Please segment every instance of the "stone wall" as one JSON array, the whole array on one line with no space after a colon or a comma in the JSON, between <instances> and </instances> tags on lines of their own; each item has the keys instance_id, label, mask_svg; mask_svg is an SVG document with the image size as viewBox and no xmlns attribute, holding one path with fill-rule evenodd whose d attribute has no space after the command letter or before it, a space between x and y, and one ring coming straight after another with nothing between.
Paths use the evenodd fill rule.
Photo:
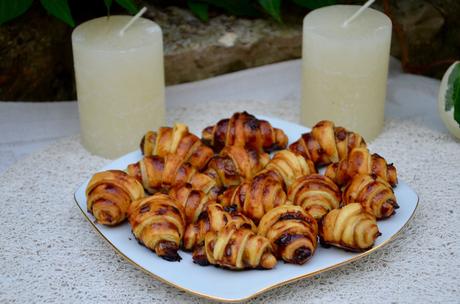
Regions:
<instances>
[{"instance_id":1,"label":"stone wall","mask_svg":"<svg viewBox=\"0 0 460 304\"><path fill-rule=\"evenodd\" d=\"M229 72L301 57L301 21L306 12L298 8L285 13L285 24L279 24L269 19L250 19L238 18L215 12L208 23L203 23L197 19L186 9L175 7L158 7L145 2L149 9L147 16L158 22L164 31L166 84L173 84L202 79ZM0 27L0 100L58 100L75 99L70 40L71 29L64 24L49 16L36 4L33 9L23 16ZM377 0L377 9L384 10L392 16L396 30L392 45L392 55L401 58L407 71L438 77L444 72L449 62L460 57L460 0L392 0L389 7L384 8L381 2ZM92 18L91 14L86 13L78 22Z\"/></svg>"}]
</instances>

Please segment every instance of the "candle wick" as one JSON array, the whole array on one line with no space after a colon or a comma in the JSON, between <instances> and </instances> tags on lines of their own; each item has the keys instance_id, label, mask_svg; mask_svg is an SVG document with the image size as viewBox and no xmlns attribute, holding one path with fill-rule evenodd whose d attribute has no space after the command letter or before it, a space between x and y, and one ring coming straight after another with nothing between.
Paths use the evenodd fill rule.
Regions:
<instances>
[{"instance_id":1,"label":"candle wick","mask_svg":"<svg viewBox=\"0 0 460 304\"><path fill-rule=\"evenodd\" d=\"M374 0L368 0L362 7L349 18L342 24L342 27L347 27L349 23L350 23L355 19L365 10L376 1Z\"/></svg>"},{"instance_id":2,"label":"candle wick","mask_svg":"<svg viewBox=\"0 0 460 304\"><path fill-rule=\"evenodd\" d=\"M123 36L126 30L137 20L147 11L147 8L145 7L143 7L136 15L132 17L128 23L120 30L119 35L122 36Z\"/></svg>"}]
</instances>

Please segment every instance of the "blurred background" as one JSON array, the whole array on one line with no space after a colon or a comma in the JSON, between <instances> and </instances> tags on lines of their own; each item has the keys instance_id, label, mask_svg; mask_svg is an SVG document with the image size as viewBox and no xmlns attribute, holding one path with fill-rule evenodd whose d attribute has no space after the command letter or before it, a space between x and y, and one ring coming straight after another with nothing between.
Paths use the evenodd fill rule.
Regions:
<instances>
[{"instance_id":1,"label":"blurred background","mask_svg":"<svg viewBox=\"0 0 460 304\"><path fill-rule=\"evenodd\" d=\"M111 14L129 13L133 4L139 7L146 6L149 10L144 16L157 22L163 28L165 55L165 72L167 85L189 82L248 68L301 57L302 19L311 9L337 3L361 3L365 1L306 0L265 1L261 0L144 1L130 0L114 0L110 9ZM62 0L50 1L17 0L2 2L0 9L2 23L0 30L0 101L52 101L76 99L70 37L74 26L92 18L107 15L107 6L113 1L103 0ZM386 13L393 21L393 37L391 54L400 60L404 71L439 78L451 63L460 57L460 0L378 0L373 7ZM8 2L16 4L7 6Z\"/></svg>"}]
</instances>

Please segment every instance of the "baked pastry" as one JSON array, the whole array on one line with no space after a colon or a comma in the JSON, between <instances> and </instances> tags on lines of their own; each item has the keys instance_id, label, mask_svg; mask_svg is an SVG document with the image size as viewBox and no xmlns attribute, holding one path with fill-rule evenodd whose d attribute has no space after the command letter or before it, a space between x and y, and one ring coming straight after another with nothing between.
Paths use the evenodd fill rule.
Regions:
<instances>
[{"instance_id":1,"label":"baked pastry","mask_svg":"<svg viewBox=\"0 0 460 304\"><path fill-rule=\"evenodd\" d=\"M399 208L392 188L386 181L379 177L374 175L373 176L367 175L355 175L348 185L345 188L343 194L343 202L345 205L353 203L360 203L366 212L373 214L377 219L381 219L389 217L395 213L395 209Z\"/></svg>"},{"instance_id":2,"label":"baked pastry","mask_svg":"<svg viewBox=\"0 0 460 304\"><path fill-rule=\"evenodd\" d=\"M264 215L259 224L258 231L259 235L267 237L273 248L276 257L281 259L288 263L299 264L304 264L314 253L317 246L318 226L316 220L302 208L294 205L286 204L273 209Z\"/></svg>"},{"instance_id":3,"label":"baked pastry","mask_svg":"<svg viewBox=\"0 0 460 304\"><path fill-rule=\"evenodd\" d=\"M272 127L270 123L264 120L259 120L254 116L246 112L234 113L231 118L221 120L215 125L205 128L202 133L202 138L203 142L211 147L217 152L221 151L224 147L233 145L245 147L250 147L260 152L264 151L268 152L285 148L288 142L288 138L282 130Z\"/></svg>"},{"instance_id":4,"label":"baked pastry","mask_svg":"<svg viewBox=\"0 0 460 304\"><path fill-rule=\"evenodd\" d=\"M364 251L370 249L373 245L376 238L381 235L379 231L375 217L371 214L365 211L361 204L357 203L351 203L339 209L334 209L324 216L321 223L319 231L321 241L325 244L331 245L353 251Z\"/></svg>"},{"instance_id":5,"label":"baked pastry","mask_svg":"<svg viewBox=\"0 0 460 304\"><path fill-rule=\"evenodd\" d=\"M201 190L208 193L212 188L216 186L214 179L207 175L198 172L198 170L188 163L184 163L183 159L179 156L174 154L170 154L164 157L156 156L145 156L143 159L136 163L128 165L127 170L128 174L134 177L141 182L147 192L152 194L161 191L167 192L173 187L183 185L187 183L191 184L194 189Z\"/></svg>"},{"instance_id":6,"label":"baked pastry","mask_svg":"<svg viewBox=\"0 0 460 304\"><path fill-rule=\"evenodd\" d=\"M152 156L157 155L163 157L169 154L175 154L181 157L185 162L189 162L193 166L199 170L203 169L214 154L212 149L202 143L199 137L191 133L186 125L177 122L173 127L160 127L157 132L149 131L144 135L141 141L140 146L142 153L146 156Z\"/></svg>"},{"instance_id":7,"label":"baked pastry","mask_svg":"<svg viewBox=\"0 0 460 304\"><path fill-rule=\"evenodd\" d=\"M290 187L293 182L299 177L308 175L313 174L317 172L315 167L312 161L304 158L300 155L293 152L289 150L283 150L278 152L277 152L265 167L266 168L259 173L261 175L265 175L267 174L271 176L275 179L283 183L286 189Z\"/></svg>"},{"instance_id":8,"label":"baked pastry","mask_svg":"<svg viewBox=\"0 0 460 304\"><path fill-rule=\"evenodd\" d=\"M313 174L311 175L298 178L291 186L288 190L288 199L296 205L299 205L317 220L319 220L332 209L340 208L341 192L337 185L329 178L319 174Z\"/></svg>"},{"instance_id":9,"label":"baked pastry","mask_svg":"<svg viewBox=\"0 0 460 304\"><path fill-rule=\"evenodd\" d=\"M189 251L203 245L204 239L207 232L212 231L218 231L230 224L237 228L244 227L255 232L258 229L250 219L240 213L236 212L230 213L225 211L223 207L215 202L208 205L206 212L201 214L199 220L194 223L188 225L185 232L183 242L183 248Z\"/></svg>"},{"instance_id":10,"label":"baked pastry","mask_svg":"<svg viewBox=\"0 0 460 304\"><path fill-rule=\"evenodd\" d=\"M312 160L317 165L325 165L337 162L346 157L351 150L356 147L366 147L366 144L363 138L357 133L352 132L342 127L336 127L332 121L324 120L316 124L309 133L305 133L301 135L300 139L290 145L289 148L292 151L300 154L306 158Z\"/></svg>"},{"instance_id":11,"label":"baked pastry","mask_svg":"<svg viewBox=\"0 0 460 304\"><path fill-rule=\"evenodd\" d=\"M266 238L256 234L249 229L243 228L237 228L231 225L229 225L218 231L211 231L206 234L205 240L205 244L202 248L203 254L194 253L194 258L198 256L206 256L208 263L226 268L237 270L252 268L272 269L277 263L275 256L272 254L272 250L269 242ZM201 261L200 265L205 265Z\"/></svg>"},{"instance_id":12,"label":"baked pastry","mask_svg":"<svg viewBox=\"0 0 460 304\"><path fill-rule=\"evenodd\" d=\"M260 153L252 148L246 148L238 146L227 146L221 151L220 155L212 158L209 163L205 173L215 179L216 183L218 187L229 187L238 185L244 181L252 179L259 171L263 169L270 159L268 154L263 152Z\"/></svg>"},{"instance_id":13,"label":"baked pastry","mask_svg":"<svg viewBox=\"0 0 460 304\"><path fill-rule=\"evenodd\" d=\"M169 196L174 199L178 202L184 207L184 211L186 216L186 224L194 223L197 221L202 213L206 212L208 205L216 202L217 196L217 192L213 191L206 192L199 190L193 189L193 186L191 184L187 184L177 187L173 187L169 192Z\"/></svg>"},{"instance_id":14,"label":"baked pastry","mask_svg":"<svg viewBox=\"0 0 460 304\"><path fill-rule=\"evenodd\" d=\"M97 222L106 225L115 225L121 223L126 219L128 208L132 201L142 198L144 195L144 190L141 184L134 178L130 176L123 171L117 170L109 170L94 174L88 184L86 189L87 205L87 210L95 217Z\"/></svg>"},{"instance_id":15,"label":"baked pastry","mask_svg":"<svg viewBox=\"0 0 460 304\"><path fill-rule=\"evenodd\" d=\"M218 200L227 210L238 211L249 217L257 224L265 213L270 210L285 203L286 199L286 194L283 189L283 185L278 181L272 178L268 175L257 175L252 181L248 181L243 183L238 186L230 188L220 195Z\"/></svg>"},{"instance_id":16,"label":"baked pastry","mask_svg":"<svg viewBox=\"0 0 460 304\"><path fill-rule=\"evenodd\" d=\"M162 258L169 261L180 261L181 259L177 252L185 229L185 215L182 206L177 202L165 194L158 193L140 200L134 201L129 208L129 221L134 235L139 242L153 251Z\"/></svg>"},{"instance_id":17,"label":"baked pastry","mask_svg":"<svg viewBox=\"0 0 460 304\"><path fill-rule=\"evenodd\" d=\"M346 185L351 178L357 174L372 174L380 177L389 183L393 187L397 185L397 174L396 169L392 164L388 164L384 158L375 153L371 155L367 148L355 148L350 152L348 156L337 163L331 164L326 168L325 175L332 179L337 184L340 186Z\"/></svg>"}]
</instances>

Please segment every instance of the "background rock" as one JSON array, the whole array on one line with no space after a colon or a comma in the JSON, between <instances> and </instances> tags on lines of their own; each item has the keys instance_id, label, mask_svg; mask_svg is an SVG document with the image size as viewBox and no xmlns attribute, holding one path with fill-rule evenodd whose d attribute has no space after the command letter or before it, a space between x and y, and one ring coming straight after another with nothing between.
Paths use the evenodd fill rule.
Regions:
<instances>
[{"instance_id":1,"label":"background rock","mask_svg":"<svg viewBox=\"0 0 460 304\"><path fill-rule=\"evenodd\" d=\"M279 24L270 19L245 19L226 15L214 10L208 23L202 23L189 10L182 8L162 5L171 1L155 1L155 7L150 0L143 2L149 7L148 17L160 24L164 33L166 83L173 84L192 81L251 67L297 58L301 56L301 27L302 17L308 12L297 7L283 8L284 24ZM47 15L39 5L35 5L28 13L0 27L0 100L70 100L76 98L73 77L72 58L70 40L71 29L61 22ZM390 0L390 12L396 28L392 45L392 55L401 58L405 71L440 77L451 61L460 57L460 0ZM104 7L88 10L90 0L82 0L73 4L72 11L78 23L104 14ZM385 10L381 1L377 1L376 9ZM343 1L349 3L362 3L362 1Z\"/></svg>"}]
</instances>

